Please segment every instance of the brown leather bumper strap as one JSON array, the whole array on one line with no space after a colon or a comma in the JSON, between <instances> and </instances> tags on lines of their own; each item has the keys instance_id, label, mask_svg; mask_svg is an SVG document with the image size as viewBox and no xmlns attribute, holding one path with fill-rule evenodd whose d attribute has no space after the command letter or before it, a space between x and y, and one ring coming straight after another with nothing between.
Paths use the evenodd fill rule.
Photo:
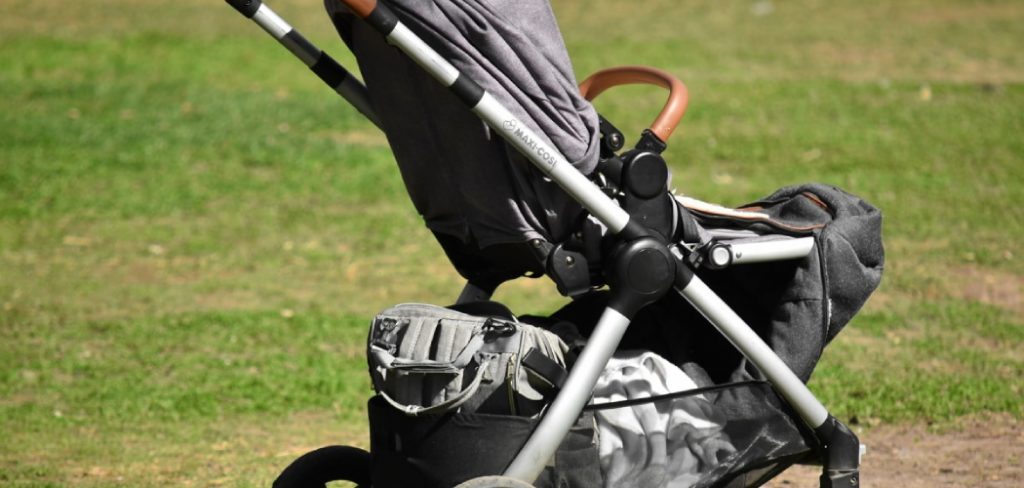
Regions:
<instances>
[{"instance_id":1,"label":"brown leather bumper strap","mask_svg":"<svg viewBox=\"0 0 1024 488\"><path fill-rule=\"evenodd\" d=\"M659 69L642 66L623 66L603 70L594 74L580 84L580 92L587 100L592 100L600 94L611 87L628 84L650 84L662 87L669 90L669 96L660 114L650 127L651 131L664 142L668 140L683 116L688 103L688 92L686 86L679 80L670 74Z\"/></svg>"},{"instance_id":2,"label":"brown leather bumper strap","mask_svg":"<svg viewBox=\"0 0 1024 488\"><path fill-rule=\"evenodd\" d=\"M347 6L358 16L365 19L377 8L377 0L338 0Z\"/></svg>"}]
</instances>

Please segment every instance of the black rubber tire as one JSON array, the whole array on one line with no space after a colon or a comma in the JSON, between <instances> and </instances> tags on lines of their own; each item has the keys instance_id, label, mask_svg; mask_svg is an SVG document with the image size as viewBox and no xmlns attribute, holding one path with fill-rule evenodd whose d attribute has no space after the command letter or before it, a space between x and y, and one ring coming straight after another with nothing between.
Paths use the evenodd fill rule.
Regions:
<instances>
[{"instance_id":1,"label":"black rubber tire","mask_svg":"<svg viewBox=\"0 0 1024 488\"><path fill-rule=\"evenodd\" d=\"M327 446L302 455L285 468L273 483L272 488L325 488L327 483L331 481L348 481L356 483L360 488L369 488L371 484L370 467L371 458L368 452L358 448L347 446Z\"/></svg>"}]
</instances>

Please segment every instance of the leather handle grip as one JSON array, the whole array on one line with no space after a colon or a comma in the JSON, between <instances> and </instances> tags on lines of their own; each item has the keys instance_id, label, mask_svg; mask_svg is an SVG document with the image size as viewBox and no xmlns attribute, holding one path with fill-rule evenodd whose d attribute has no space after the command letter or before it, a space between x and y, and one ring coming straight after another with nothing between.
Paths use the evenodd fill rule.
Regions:
<instances>
[{"instance_id":1,"label":"leather handle grip","mask_svg":"<svg viewBox=\"0 0 1024 488\"><path fill-rule=\"evenodd\" d=\"M361 18L366 18L377 7L377 0L338 0L340 1L351 9L355 14Z\"/></svg>"},{"instance_id":2,"label":"leather handle grip","mask_svg":"<svg viewBox=\"0 0 1024 488\"><path fill-rule=\"evenodd\" d=\"M592 100L611 87L629 84L650 84L659 86L669 90L669 96L660 114L650 126L650 130L664 142L668 140L683 116L688 104L688 91L685 85L678 79L672 75L660 69L642 66L621 66L598 71L579 84L581 93L587 100Z\"/></svg>"}]
</instances>

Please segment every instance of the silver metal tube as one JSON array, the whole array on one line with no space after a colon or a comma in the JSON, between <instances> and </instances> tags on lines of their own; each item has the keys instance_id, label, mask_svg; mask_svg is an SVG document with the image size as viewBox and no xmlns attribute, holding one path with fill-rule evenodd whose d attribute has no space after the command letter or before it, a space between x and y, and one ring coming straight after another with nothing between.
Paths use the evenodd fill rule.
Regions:
<instances>
[{"instance_id":1,"label":"silver metal tube","mask_svg":"<svg viewBox=\"0 0 1024 488\"><path fill-rule=\"evenodd\" d=\"M286 34L292 30L292 26L284 20L266 4L261 4L258 9L252 17L252 20L274 38L278 40L282 39Z\"/></svg>"},{"instance_id":2,"label":"silver metal tube","mask_svg":"<svg viewBox=\"0 0 1024 488\"><path fill-rule=\"evenodd\" d=\"M802 237L800 238L784 239L750 243L742 243L730 244L729 248L732 254L731 264L744 264L787 260L806 257L814 246L814 237Z\"/></svg>"},{"instance_id":3,"label":"silver metal tube","mask_svg":"<svg viewBox=\"0 0 1024 488\"><path fill-rule=\"evenodd\" d=\"M402 23L398 22L387 36L387 41L391 44L397 46L445 87L450 87L459 76L459 71L445 59Z\"/></svg>"},{"instance_id":4,"label":"silver metal tube","mask_svg":"<svg viewBox=\"0 0 1024 488\"><path fill-rule=\"evenodd\" d=\"M608 197L600 188L569 163L559 151L548 144L518 119L492 95L486 93L473 111L500 135L566 191L614 234L619 233L629 221L629 214Z\"/></svg>"},{"instance_id":5,"label":"silver metal tube","mask_svg":"<svg viewBox=\"0 0 1024 488\"><path fill-rule=\"evenodd\" d=\"M541 421L527 442L506 470L504 476L515 478L530 483L534 481L557 449L579 416L583 408L590 399L595 385L600 375L618 346L631 320L611 308L606 308L588 342L571 371L561 391L546 411Z\"/></svg>"},{"instance_id":6,"label":"silver metal tube","mask_svg":"<svg viewBox=\"0 0 1024 488\"><path fill-rule=\"evenodd\" d=\"M828 411L807 387L770 347L720 298L698 277L694 276L685 288L676 290L758 368L773 386L793 407L808 426L816 428L824 424L828 417Z\"/></svg>"},{"instance_id":7,"label":"silver metal tube","mask_svg":"<svg viewBox=\"0 0 1024 488\"><path fill-rule=\"evenodd\" d=\"M343 98L380 129L381 123L372 107L366 87L332 58L308 41L265 3L260 3L259 7L252 14L250 19L259 26L320 77Z\"/></svg>"}]
</instances>

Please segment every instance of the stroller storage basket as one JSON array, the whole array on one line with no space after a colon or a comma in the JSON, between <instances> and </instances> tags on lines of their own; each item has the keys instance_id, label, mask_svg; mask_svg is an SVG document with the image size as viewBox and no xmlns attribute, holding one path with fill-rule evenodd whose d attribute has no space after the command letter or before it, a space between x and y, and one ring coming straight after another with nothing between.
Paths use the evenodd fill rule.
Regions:
<instances>
[{"instance_id":1,"label":"stroller storage basket","mask_svg":"<svg viewBox=\"0 0 1024 488\"><path fill-rule=\"evenodd\" d=\"M814 447L807 443L808 434L794 421L789 407L762 381L745 381L649 398L589 406L556 452L553 462L533 484L538 487L584 487L615 486L655 488L664 486L725 487L759 486L786 468L809 457ZM538 424L539 419L503 415L454 413L432 416L407 416L381 399L375 396L369 403L373 487L451 487L469 479L502 472ZM700 427L683 423L673 424L662 434L648 432L639 437L619 436L624 449L599 453L593 417L616 417L645 415L643 411L663 413L696 408L707 415L714 428Z\"/></svg>"},{"instance_id":2,"label":"stroller storage basket","mask_svg":"<svg viewBox=\"0 0 1024 488\"><path fill-rule=\"evenodd\" d=\"M441 415L409 416L394 408L378 396L374 396L368 405L372 459L371 467L373 488L449 488L470 479L502 472L525 443L539 422L536 418L504 415L453 413ZM602 486L593 415L584 414L563 441L555 455L553 466L549 466L533 484L537 487L589 488Z\"/></svg>"},{"instance_id":3,"label":"stroller storage basket","mask_svg":"<svg viewBox=\"0 0 1024 488\"><path fill-rule=\"evenodd\" d=\"M807 435L793 419L791 410L764 381L743 381L646 398L603 403L586 407L597 416L601 437L601 463L606 487L634 487L655 488L673 486L711 487L716 486L739 487L758 486L793 464L807 458L813 449L806 441Z\"/></svg>"}]
</instances>

